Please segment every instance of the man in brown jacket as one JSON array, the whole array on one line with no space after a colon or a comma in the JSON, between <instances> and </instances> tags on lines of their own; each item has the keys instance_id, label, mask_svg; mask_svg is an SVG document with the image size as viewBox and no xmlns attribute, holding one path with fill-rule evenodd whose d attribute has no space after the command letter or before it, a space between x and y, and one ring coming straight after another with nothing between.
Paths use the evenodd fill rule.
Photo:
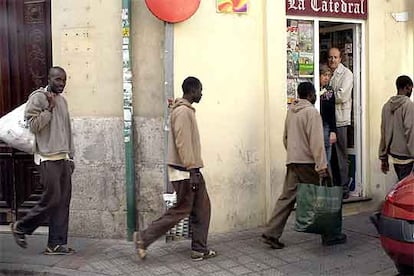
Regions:
<instances>
[{"instance_id":1,"label":"man in brown jacket","mask_svg":"<svg viewBox=\"0 0 414 276\"><path fill-rule=\"evenodd\" d=\"M191 260L198 261L216 256L216 252L207 247L207 240L210 218L210 202L203 176L200 171L203 166L203 162L201 156L200 138L195 115L195 110L191 103L199 103L202 96L202 84L196 77L187 77L182 84L183 93L183 97L176 99L171 108L170 129L168 144L168 167L169 179L177 195L177 202L175 206L169 209L158 219L152 222L147 229L134 235L139 257L143 260L146 256L146 248L164 234L181 220L191 215L192 240L191 249L192 247Z\"/></svg>"},{"instance_id":2,"label":"man in brown jacket","mask_svg":"<svg viewBox=\"0 0 414 276\"><path fill-rule=\"evenodd\" d=\"M44 255L66 255L74 253L73 249L67 247L69 212L69 208L71 197L71 177L74 167L73 159L74 151L70 118L66 99L61 95L66 84L66 73L62 67L52 67L49 72L47 87L38 89L30 95L26 105L25 114L30 130L35 136L34 154L36 162L40 167L41 182L45 188L39 203L29 211L27 215L11 225L12 232L16 242L22 249L27 247L25 235L31 235L47 217L49 221L49 232L48 243Z\"/></svg>"},{"instance_id":3,"label":"man in brown jacket","mask_svg":"<svg viewBox=\"0 0 414 276\"><path fill-rule=\"evenodd\" d=\"M381 161L381 169L384 174L388 173L389 169L389 156L391 157L391 161L394 165L395 171L399 180L401 180L412 172L414 163L414 104L410 99L413 87L413 81L407 76L399 76L396 81L397 95L391 97L383 107L382 111L381 128L381 136L379 150L379 158Z\"/></svg>"},{"instance_id":4,"label":"man in brown jacket","mask_svg":"<svg viewBox=\"0 0 414 276\"><path fill-rule=\"evenodd\" d=\"M324 142L322 120L319 112L314 106L316 99L315 89L312 83L308 82L304 82L299 84L297 91L299 97L289 108L285 122L283 141L287 154L287 170L282 193L277 202L272 216L262 236L264 242L269 245L274 249L282 249L285 245L279 241L289 216L294 207L296 200L297 183L312 183L319 184L320 178L328 176L327 163ZM333 233L328 235L322 236L322 243L325 245L332 245L346 242L346 236L341 233Z\"/></svg>"}]
</instances>

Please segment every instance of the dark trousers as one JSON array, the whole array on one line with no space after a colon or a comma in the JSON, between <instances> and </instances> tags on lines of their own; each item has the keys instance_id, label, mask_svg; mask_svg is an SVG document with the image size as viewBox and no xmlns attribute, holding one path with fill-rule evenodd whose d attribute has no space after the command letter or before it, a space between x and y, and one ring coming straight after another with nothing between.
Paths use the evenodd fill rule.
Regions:
<instances>
[{"instance_id":1,"label":"dark trousers","mask_svg":"<svg viewBox=\"0 0 414 276\"><path fill-rule=\"evenodd\" d=\"M404 164L394 164L394 168L397 175L399 181L401 180L410 174L413 170L414 162L410 162L412 163Z\"/></svg>"},{"instance_id":2,"label":"dark trousers","mask_svg":"<svg viewBox=\"0 0 414 276\"><path fill-rule=\"evenodd\" d=\"M343 186L345 191L349 191L349 167L347 149L347 126L343 126L345 127L338 127L337 130L337 141L335 144L335 150L337 159L338 173L340 174L333 178L340 182L335 184Z\"/></svg>"},{"instance_id":3,"label":"dark trousers","mask_svg":"<svg viewBox=\"0 0 414 276\"><path fill-rule=\"evenodd\" d=\"M53 247L57 245L63 245L67 244L69 209L71 197L71 190L72 186L71 179L71 175L72 171L70 161L64 160L58 160L56 161L43 161L40 165L40 173L41 181L44 187L44 191L38 204L29 211L29 213L18 222L18 230L30 235L34 232L47 217L49 217L49 229L48 246Z\"/></svg>"},{"instance_id":4,"label":"dark trousers","mask_svg":"<svg viewBox=\"0 0 414 276\"><path fill-rule=\"evenodd\" d=\"M201 182L197 191L193 191L188 179L180 181L175 181L171 182L177 195L177 202L175 206L167 210L161 217L150 224L146 230L142 231L141 238L146 248L163 235L183 218L190 217L192 232L192 241L191 248L196 251L204 253L208 252L207 243L207 239L209 227L211 209L210 202L203 176Z\"/></svg>"},{"instance_id":5,"label":"dark trousers","mask_svg":"<svg viewBox=\"0 0 414 276\"><path fill-rule=\"evenodd\" d=\"M288 218L294 207L296 200L297 187L298 183L310 183L319 184L320 179L318 174L315 170L315 164L288 164L282 193L277 201L271 218L268 223L264 234L268 237L279 239L282 234ZM333 236L340 233L329 233L329 236Z\"/></svg>"}]
</instances>

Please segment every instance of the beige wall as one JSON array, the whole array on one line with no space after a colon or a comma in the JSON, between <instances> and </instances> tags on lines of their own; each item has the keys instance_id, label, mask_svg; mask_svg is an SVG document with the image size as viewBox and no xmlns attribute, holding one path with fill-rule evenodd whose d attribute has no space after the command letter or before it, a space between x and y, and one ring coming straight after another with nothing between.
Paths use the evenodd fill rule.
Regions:
<instances>
[{"instance_id":1,"label":"beige wall","mask_svg":"<svg viewBox=\"0 0 414 276\"><path fill-rule=\"evenodd\" d=\"M413 2L410 0L392 0L390 1L369 1L369 18L367 26L367 35L366 39L367 43L366 59L367 65L367 88L365 92L367 101L365 105L367 126L366 131L367 135L367 156L369 157L368 164L368 195L372 196L377 200L381 200L386 192L390 184L397 180L393 168L386 178L380 171L378 157L378 152L381 109L384 103L392 96L396 94L395 81L399 75L405 74L413 78L414 69L413 44ZM410 11L410 20L407 22L396 22L390 13L401 12L403 11Z\"/></svg>"},{"instance_id":2,"label":"beige wall","mask_svg":"<svg viewBox=\"0 0 414 276\"><path fill-rule=\"evenodd\" d=\"M175 69L175 96L182 96L180 85L184 78L190 75L200 78L203 84L203 99L196 108L202 143L202 152L205 165L204 172L212 204L212 231L222 231L253 226L263 222L265 213L265 141L265 107L263 41L262 1L252 2L248 15L225 15L216 13L214 4L210 1L201 1L199 11L189 20L175 25L175 51L174 55Z\"/></svg>"}]
</instances>

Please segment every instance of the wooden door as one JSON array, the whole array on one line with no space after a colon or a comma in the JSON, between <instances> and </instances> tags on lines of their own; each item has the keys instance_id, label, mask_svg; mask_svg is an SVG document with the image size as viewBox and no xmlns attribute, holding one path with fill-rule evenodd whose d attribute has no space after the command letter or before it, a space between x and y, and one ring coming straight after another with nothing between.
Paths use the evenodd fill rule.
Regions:
<instances>
[{"instance_id":1,"label":"wooden door","mask_svg":"<svg viewBox=\"0 0 414 276\"><path fill-rule=\"evenodd\" d=\"M29 94L36 89L47 84L47 77L48 69L52 65L50 20L51 16L50 5L50 0L0 0L0 89L0 116L4 115L25 102ZM37 168L33 162L33 156L10 148L0 141L0 223L4 224L25 214L39 199L43 189Z\"/></svg>"}]
</instances>

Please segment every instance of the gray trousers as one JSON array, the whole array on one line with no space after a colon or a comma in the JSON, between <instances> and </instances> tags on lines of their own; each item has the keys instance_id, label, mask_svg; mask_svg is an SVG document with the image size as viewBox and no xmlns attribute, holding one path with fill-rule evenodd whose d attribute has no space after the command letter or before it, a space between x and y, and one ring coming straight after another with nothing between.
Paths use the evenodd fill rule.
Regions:
<instances>
[{"instance_id":1,"label":"gray trousers","mask_svg":"<svg viewBox=\"0 0 414 276\"><path fill-rule=\"evenodd\" d=\"M348 184L349 186L349 167L347 149L347 126L343 126L345 127L338 127L337 130L337 141L335 145L337 160L339 174L338 177L334 177L334 179L339 179L341 183L336 183L336 185L340 186L340 185L344 187L344 190L348 191L349 189Z\"/></svg>"},{"instance_id":2,"label":"gray trousers","mask_svg":"<svg viewBox=\"0 0 414 276\"><path fill-rule=\"evenodd\" d=\"M67 244L68 231L69 209L71 197L71 190L72 186L71 179L72 170L70 161L66 160L59 160L55 161L43 161L40 165L40 173L41 181L44 187L44 191L40 200L37 205L30 210L29 213L18 222L18 229L26 234L32 234L48 216L49 219L49 227L48 246L53 247L57 245L63 245Z\"/></svg>"}]
</instances>

